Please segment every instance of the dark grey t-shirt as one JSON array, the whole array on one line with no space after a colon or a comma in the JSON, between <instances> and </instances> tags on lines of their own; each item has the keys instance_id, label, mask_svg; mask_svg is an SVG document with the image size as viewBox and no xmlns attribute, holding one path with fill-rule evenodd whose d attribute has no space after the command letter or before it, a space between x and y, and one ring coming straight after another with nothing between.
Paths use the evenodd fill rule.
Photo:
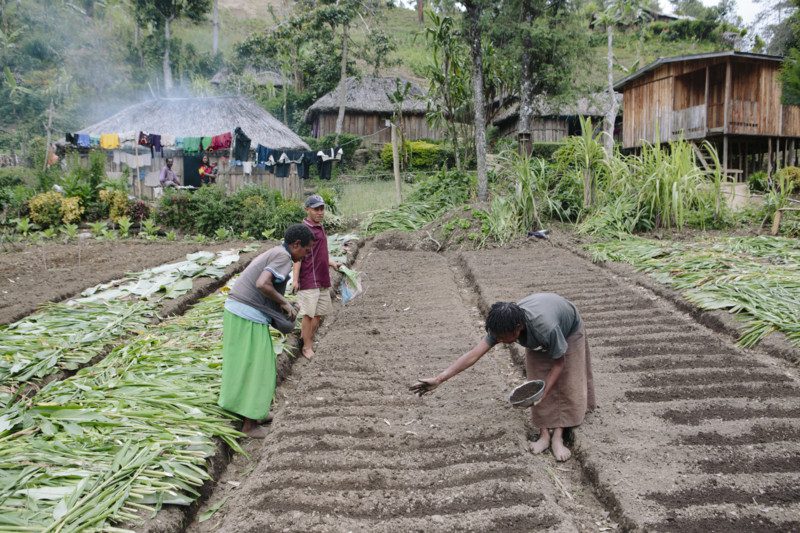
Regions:
<instances>
[{"instance_id":1,"label":"dark grey t-shirt","mask_svg":"<svg viewBox=\"0 0 800 533\"><path fill-rule=\"evenodd\" d=\"M563 297L554 293L535 293L521 300L517 303L525 312L526 316L525 327L516 342L532 350L545 353L554 360L560 358L567 352L567 338L578 330L582 323L580 316L575 306ZM484 340L491 346L497 345L497 339L489 332Z\"/></svg>"},{"instance_id":2,"label":"dark grey t-shirt","mask_svg":"<svg viewBox=\"0 0 800 533\"><path fill-rule=\"evenodd\" d=\"M248 305L265 312L269 309L276 310L276 305L270 305L270 301L256 286L257 280L264 271L269 271L273 277L273 283L282 294L287 279L292 270L293 261L291 255L284 245L279 245L265 252L254 259L245 269L235 283L229 294L229 298L238 302Z\"/></svg>"}]
</instances>

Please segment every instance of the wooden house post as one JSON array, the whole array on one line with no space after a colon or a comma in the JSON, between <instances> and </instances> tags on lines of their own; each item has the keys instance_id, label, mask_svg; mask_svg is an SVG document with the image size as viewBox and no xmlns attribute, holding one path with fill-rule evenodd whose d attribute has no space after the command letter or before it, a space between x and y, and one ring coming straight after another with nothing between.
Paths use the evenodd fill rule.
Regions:
<instances>
[{"instance_id":1,"label":"wooden house post","mask_svg":"<svg viewBox=\"0 0 800 533\"><path fill-rule=\"evenodd\" d=\"M768 139L768 144L767 167L767 174L768 180L771 179L772 173L772 139L770 136Z\"/></svg>"},{"instance_id":2,"label":"wooden house post","mask_svg":"<svg viewBox=\"0 0 800 533\"><path fill-rule=\"evenodd\" d=\"M710 71L708 64L705 68L705 78L704 101L706 117L703 132L703 137L707 137L708 131L708 124L710 119L709 102Z\"/></svg>"},{"instance_id":3,"label":"wooden house post","mask_svg":"<svg viewBox=\"0 0 800 533\"><path fill-rule=\"evenodd\" d=\"M723 171L727 178L727 173L729 165L728 158L728 135L730 131L729 125L731 109L731 62L729 58L726 62L724 97L724 103L723 114L724 118L723 127Z\"/></svg>"}]
</instances>

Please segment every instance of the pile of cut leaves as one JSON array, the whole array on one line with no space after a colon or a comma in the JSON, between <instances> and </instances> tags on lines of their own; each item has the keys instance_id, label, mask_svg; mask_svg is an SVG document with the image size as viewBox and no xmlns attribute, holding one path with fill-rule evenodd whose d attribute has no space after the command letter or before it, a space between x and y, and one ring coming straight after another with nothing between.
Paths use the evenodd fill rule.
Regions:
<instances>
[{"instance_id":1,"label":"pile of cut leaves","mask_svg":"<svg viewBox=\"0 0 800 533\"><path fill-rule=\"evenodd\" d=\"M796 239L777 237L760 236L755 237L730 237L718 239L704 239L692 242L658 241L639 238L630 238L587 245L595 261L622 261L650 274L659 281L680 290L685 298L705 310L725 310L736 315L746 323L739 341L740 346L751 347L773 332L782 331L793 345L800 347L800 247Z\"/></svg>"},{"instance_id":2,"label":"pile of cut leaves","mask_svg":"<svg viewBox=\"0 0 800 533\"><path fill-rule=\"evenodd\" d=\"M87 289L79 298L60 303L48 304L41 310L15 323L0 327L0 408L10 405L22 391L21 385L64 370L75 370L103 352L109 343L131 333L139 331L152 320L162 300L181 296L191 290L194 278L204 276L219 278L223 275L226 267L239 260L239 252L232 250L218 253L203 251L188 255L185 261L167 264Z\"/></svg>"},{"instance_id":3,"label":"pile of cut leaves","mask_svg":"<svg viewBox=\"0 0 800 533\"><path fill-rule=\"evenodd\" d=\"M214 436L241 452L230 414L217 407L221 373L222 312L225 295L219 292L202 300L185 315L153 326L131 341L112 350L101 362L65 380L48 384L23 406L20 401L0 416L0 531L64 531L111 530L116 523L137 521L166 504L189 505L198 495L197 488L207 479L206 460L215 453ZM284 344L284 336L272 331L277 352Z\"/></svg>"}]
</instances>

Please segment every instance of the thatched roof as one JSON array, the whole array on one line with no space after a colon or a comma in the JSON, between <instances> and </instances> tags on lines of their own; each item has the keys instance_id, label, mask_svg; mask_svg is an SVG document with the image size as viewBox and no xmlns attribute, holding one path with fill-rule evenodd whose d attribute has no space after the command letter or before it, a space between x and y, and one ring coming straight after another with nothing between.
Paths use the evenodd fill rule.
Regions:
<instances>
[{"instance_id":1,"label":"thatched roof","mask_svg":"<svg viewBox=\"0 0 800 533\"><path fill-rule=\"evenodd\" d=\"M281 87L285 84L288 86L293 86L292 80L284 76L279 72L267 69L263 70L258 70L252 67L246 67L242 73L242 77L251 79L257 86L272 86L277 88ZM216 73L209 81L212 85L220 85L229 81L233 75L228 69L224 68Z\"/></svg>"},{"instance_id":2,"label":"thatched roof","mask_svg":"<svg viewBox=\"0 0 800 533\"><path fill-rule=\"evenodd\" d=\"M373 113L390 114L394 112L394 105L387 96L397 90L397 79L400 83L402 88L406 82L411 84L410 90L403 104L403 114L424 114L426 110L425 98L427 93L416 83L402 78L388 77L367 77L360 79L351 77L346 80L346 112ZM323 96L308 108L305 115L305 121L311 123L318 113L338 112L339 106L339 92L337 88Z\"/></svg>"},{"instance_id":3,"label":"thatched roof","mask_svg":"<svg viewBox=\"0 0 800 533\"><path fill-rule=\"evenodd\" d=\"M565 102L555 99L541 96L534 99L533 107L534 111L534 117L573 117L577 116L592 117L601 117L605 115L607 97L606 93L596 93L591 95L579 98L571 102ZM519 115L519 102L515 101L504 110L494 119L493 124L498 125L511 120L517 120ZM619 105L622 100L622 94L614 93Z\"/></svg>"},{"instance_id":4,"label":"thatched roof","mask_svg":"<svg viewBox=\"0 0 800 533\"><path fill-rule=\"evenodd\" d=\"M231 132L238 126L252 139L253 145L260 144L273 148L302 149L309 149L308 145L289 128L249 98L241 96L231 97L173 98L155 99L130 106L102 121L87 127L77 132L93 135L134 131L139 131L179 137L194 136L207 136Z\"/></svg>"}]
</instances>

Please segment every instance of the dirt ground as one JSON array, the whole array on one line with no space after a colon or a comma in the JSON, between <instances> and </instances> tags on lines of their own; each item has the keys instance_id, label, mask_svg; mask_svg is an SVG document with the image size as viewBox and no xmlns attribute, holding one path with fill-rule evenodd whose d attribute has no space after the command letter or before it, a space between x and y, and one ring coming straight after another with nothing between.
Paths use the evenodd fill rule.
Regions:
<instances>
[{"instance_id":1,"label":"dirt ground","mask_svg":"<svg viewBox=\"0 0 800 533\"><path fill-rule=\"evenodd\" d=\"M0 324L11 323L29 314L44 302L57 301L73 296L94 285L122 277L125 273L136 271L185 258L186 254L202 250L223 250L248 244L235 241L211 244L201 244L182 242L146 242L133 239L115 242L88 240L71 244L50 243L31 245L20 245L0 253Z\"/></svg>"},{"instance_id":2,"label":"dirt ground","mask_svg":"<svg viewBox=\"0 0 800 533\"><path fill-rule=\"evenodd\" d=\"M800 389L796 367L755 350L739 350L732 339L702 326L657 295L548 241L518 243L510 248L445 254L411 250L401 237L378 238L362 250L356 269L366 272L366 294L337 312L321 332L315 360L299 362L278 392L271 431L266 440L246 442L251 457L235 457L200 512L222 505L209 521L191 524L189 531L599 531L624 530L728 532L800 531ZM574 460L558 465L550 455L534 456L526 451L526 440L535 436L526 412L509 408L506 399L511 388L522 380L517 349L496 348L474 367L420 400L406 390L416 377L433 375L483 335L481 311L496 300L513 300L536 291L557 291L576 303L586 324L592 353L599 406L574 433Z\"/></svg>"}]
</instances>

